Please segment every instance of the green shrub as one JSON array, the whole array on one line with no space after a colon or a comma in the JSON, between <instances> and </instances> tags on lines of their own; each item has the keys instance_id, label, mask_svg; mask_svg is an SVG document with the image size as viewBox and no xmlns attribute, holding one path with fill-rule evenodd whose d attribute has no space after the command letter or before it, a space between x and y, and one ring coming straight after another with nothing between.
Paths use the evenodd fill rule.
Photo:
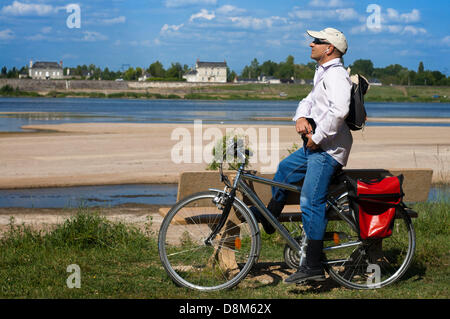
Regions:
<instances>
[{"instance_id":1,"label":"green shrub","mask_svg":"<svg viewBox=\"0 0 450 319\"><path fill-rule=\"evenodd\" d=\"M86 209L80 208L79 212L52 230L46 232L33 230L29 227L24 225L16 225L12 218L8 228L0 242L0 248L3 244L5 247L30 248L38 246L44 246L50 248L67 248L69 247L81 249L96 248L102 247L109 248L131 245L143 247L148 247L149 240L144 233L137 229L128 225L118 222L112 222L94 212L93 213Z\"/></svg>"}]
</instances>

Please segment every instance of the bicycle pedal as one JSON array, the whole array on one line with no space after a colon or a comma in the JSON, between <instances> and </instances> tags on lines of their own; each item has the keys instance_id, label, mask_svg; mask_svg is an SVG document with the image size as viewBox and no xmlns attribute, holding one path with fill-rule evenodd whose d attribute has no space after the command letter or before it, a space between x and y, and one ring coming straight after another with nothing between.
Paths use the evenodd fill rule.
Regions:
<instances>
[{"instance_id":1,"label":"bicycle pedal","mask_svg":"<svg viewBox=\"0 0 450 319\"><path fill-rule=\"evenodd\" d=\"M311 283L322 282L326 280L325 276L316 276L318 277L313 277L300 280L294 283L297 285L303 285L307 283Z\"/></svg>"}]
</instances>

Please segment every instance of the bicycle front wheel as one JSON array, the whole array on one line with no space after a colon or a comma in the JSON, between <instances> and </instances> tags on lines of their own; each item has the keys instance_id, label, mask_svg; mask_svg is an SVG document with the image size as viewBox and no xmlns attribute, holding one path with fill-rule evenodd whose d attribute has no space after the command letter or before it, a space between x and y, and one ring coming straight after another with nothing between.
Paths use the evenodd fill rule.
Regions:
<instances>
[{"instance_id":1,"label":"bicycle front wheel","mask_svg":"<svg viewBox=\"0 0 450 319\"><path fill-rule=\"evenodd\" d=\"M398 209L391 237L380 239L360 240L357 235L345 221L329 221L327 228L327 234L334 234L325 243L324 251L326 258L326 269L330 276L336 281L344 286L354 289L369 289L380 288L393 283L402 277L410 265L415 249L415 234L411 220L407 213L402 209ZM347 205L347 215L350 211Z\"/></svg>"},{"instance_id":2,"label":"bicycle front wheel","mask_svg":"<svg viewBox=\"0 0 450 319\"><path fill-rule=\"evenodd\" d=\"M164 219L160 229L158 241L159 256L164 267L168 274L176 284L193 289L205 291L219 290L233 287L245 277L259 256L260 246L260 240L259 229L253 217L241 203L235 200L225 225L210 245L206 245L205 241L217 224L221 217L223 206L219 204L225 193L216 191L209 191L194 194L180 201L169 211Z\"/></svg>"}]
</instances>

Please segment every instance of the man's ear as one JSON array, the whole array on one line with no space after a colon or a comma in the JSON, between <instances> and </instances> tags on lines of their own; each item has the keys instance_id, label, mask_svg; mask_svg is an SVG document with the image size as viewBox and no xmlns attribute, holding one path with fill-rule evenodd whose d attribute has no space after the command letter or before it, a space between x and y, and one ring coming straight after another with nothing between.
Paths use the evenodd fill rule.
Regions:
<instances>
[{"instance_id":1,"label":"man's ear","mask_svg":"<svg viewBox=\"0 0 450 319\"><path fill-rule=\"evenodd\" d=\"M329 55L333 54L335 51L335 47L332 45L330 45L327 49L326 53Z\"/></svg>"}]
</instances>

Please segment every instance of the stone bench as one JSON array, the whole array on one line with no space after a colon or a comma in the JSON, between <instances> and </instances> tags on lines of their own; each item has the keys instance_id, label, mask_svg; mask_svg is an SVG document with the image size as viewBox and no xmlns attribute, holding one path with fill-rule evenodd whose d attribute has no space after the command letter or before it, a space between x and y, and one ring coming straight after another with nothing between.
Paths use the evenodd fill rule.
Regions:
<instances>
[{"instance_id":1,"label":"stone bench","mask_svg":"<svg viewBox=\"0 0 450 319\"><path fill-rule=\"evenodd\" d=\"M345 169L344 172L350 176L356 178L370 179L388 176L404 175L403 190L405 194L404 201L406 203L422 202L427 200L431 186L432 175L433 171L430 169ZM192 171L181 173L178 184L177 201L197 192L206 191L210 188L223 189L224 185L220 180L219 172L213 171ZM292 222L301 221L301 209L299 205L299 193L289 192L286 205L283 210L281 215L278 220L281 222ZM192 208L192 215L189 221L176 221L180 223L200 223L213 224L219 215L207 214L204 208ZM254 190L263 203L267 205L271 197L271 186L254 182L253 185ZM170 208L161 208L159 211L160 215L165 216ZM262 177L272 179L275 174L258 174ZM409 213L412 218L418 217L416 212L410 210ZM235 171L226 171L225 173L230 177L234 175ZM250 200L243 198L244 202L250 205ZM336 216L329 216L330 220L336 219Z\"/></svg>"}]
</instances>

